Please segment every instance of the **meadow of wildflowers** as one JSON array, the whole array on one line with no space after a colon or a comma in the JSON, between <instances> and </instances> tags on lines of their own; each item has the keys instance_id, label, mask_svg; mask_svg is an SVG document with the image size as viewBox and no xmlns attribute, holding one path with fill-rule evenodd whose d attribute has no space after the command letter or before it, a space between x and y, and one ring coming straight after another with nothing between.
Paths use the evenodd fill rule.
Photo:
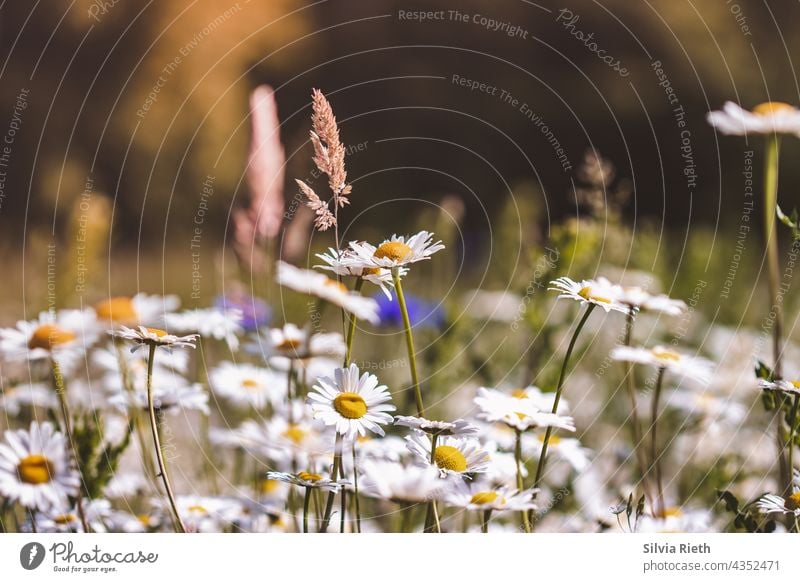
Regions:
<instances>
[{"instance_id":1,"label":"meadow of wildflowers","mask_svg":"<svg viewBox=\"0 0 800 582\"><path fill-rule=\"evenodd\" d=\"M233 247L239 269L258 284L233 284L210 305L183 309L175 295L139 293L102 298L93 305L59 306L0 329L2 437L0 441L0 521L4 532L691 532L798 532L800 516L800 413L800 348L790 340L795 317L782 276L800 244L798 215L778 202L780 143L800 136L800 110L783 103L764 103L748 111L730 103L707 119L721 134L763 136L763 206L767 284L753 299L767 316L761 324L728 327L695 306L709 282L674 283L665 266L649 265L648 233L631 259L631 232L619 215L629 193L609 161L590 151L583 162L578 200L587 213L554 226L549 239L530 243L524 250L525 273L486 287L442 288L442 277L465 251L443 217L459 213L443 204L440 216L420 210L418 230L400 233L387 230L373 240L349 239L343 218L359 192L346 168L346 146L330 101L317 89L311 95L310 163L321 180L294 179L298 195L312 212L313 228L300 243L308 260L282 261L275 244L284 214L284 154L273 90L260 86L251 97L252 138L248 166L249 198L231 217ZM605 238L628 255L596 265L589 237Z\"/></svg>"}]
</instances>

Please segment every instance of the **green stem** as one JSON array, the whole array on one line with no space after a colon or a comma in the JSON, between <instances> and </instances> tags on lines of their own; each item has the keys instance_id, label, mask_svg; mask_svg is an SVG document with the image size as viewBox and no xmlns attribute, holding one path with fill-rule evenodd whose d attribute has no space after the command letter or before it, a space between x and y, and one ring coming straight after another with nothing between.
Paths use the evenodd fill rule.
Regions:
<instances>
[{"instance_id":1,"label":"green stem","mask_svg":"<svg viewBox=\"0 0 800 582\"><path fill-rule=\"evenodd\" d=\"M346 340L346 351L345 353L343 367L346 368L350 365L352 353L352 348L357 322L357 317L353 314L349 314L349 323ZM354 289L355 293L360 293L363 286L364 281L361 277L357 277Z\"/></svg>"},{"instance_id":2,"label":"green stem","mask_svg":"<svg viewBox=\"0 0 800 582\"><path fill-rule=\"evenodd\" d=\"M482 513L482 522L481 529L482 533L488 533L489 522L491 518L492 510L484 510Z\"/></svg>"},{"instance_id":3,"label":"green stem","mask_svg":"<svg viewBox=\"0 0 800 582\"><path fill-rule=\"evenodd\" d=\"M589 303L583 316L579 322L571 338L561 369L557 386L554 402L552 409L552 413L556 415L560 401L569 361L580 333L589 317L596 306L595 304ZM546 460L547 451L553 428L548 426L545 434L539 459L534 484L534 489L539 488L543 477Z\"/></svg>"},{"instance_id":4,"label":"green stem","mask_svg":"<svg viewBox=\"0 0 800 582\"><path fill-rule=\"evenodd\" d=\"M310 487L305 487L304 503L303 508L303 533L308 533L308 522L309 510L312 488Z\"/></svg>"},{"instance_id":5,"label":"green stem","mask_svg":"<svg viewBox=\"0 0 800 582\"><path fill-rule=\"evenodd\" d=\"M340 519L340 533L345 533L346 516L347 502L347 489L343 486L340 493L340 510L341 514ZM345 477L344 468L344 464L340 461L339 470L339 475L343 481Z\"/></svg>"},{"instance_id":6,"label":"green stem","mask_svg":"<svg viewBox=\"0 0 800 582\"><path fill-rule=\"evenodd\" d=\"M410 320L402 287L399 268L392 268L392 274L396 293L403 320L405 331L407 348L410 366L413 387L414 387L417 411L419 417L424 417L425 413L418 375L412 331Z\"/></svg>"},{"instance_id":7,"label":"green stem","mask_svg":"<svg viewBox=\"0 0 800 582\"><path fill-rule=\"evenodd\" d=\"M354 490L355 517L356 523L356 532L361 534L361 523L360 504L358 492L359 492L358 483L358 462L356 448L356 439L353 440L352 450Z\"/></svg>"},{"instance_id":8,"label":"green stem","mask_svg":"<svg viewBox=\"0 0 800 582\"><path fill-rule=\"evenodd\" d=\"M342 438L341 434L337 433L334 448L334 452L333 465L330 478L332 480L336 480L338 475L341 462L342 446ZM326 533L330 522L335 496L335 490L331 490L328 494L323 518L320 527L320 533Z\"/></svg>"},{"instance_id":9,"label":"green stem","mask_svg":"<svg viewBox=\"0 0 800 582\"><path fill-rule=\"evenodd\" d=\"M770 310L775 310L775 320L773 326L773 340L774 370L777 378L782 378L782 337L783 325L781 303L777 301L779 274L779 255L776 227L780 138L776 133L766 136L765 157L764 188L764 207L765 233L767 250L769 294Z\"/></svg>"},{"instance_id":10,"label":"green stem","mask_svg":"<svg viewBox=\"0 0 800 582\"><path fill-rule=\"evenodd\" d=\"M519 429L515 429L515 456L516 468L517 488L520 493L524 490L524 481L522 471L522 460L521 443L522 433ZM531 527L527 510L522 510L521 513L523 527L526 533L531 533Z\"/></svg>"},{"instance_id":11,"label":"green stem","mask_svg":"<svg viewBox=\"0 0 800 582\"><path fill-rule=\"evenodd\" d=\"M789 479L790 485L785 494L787 496L793 493L794 452L798 410L800 407L800 393L795 393L793 397L793 402L790 414L790 431L788 443L788 470L790 477Z\"/></svg>"},{"instance_id":12,"label":"green stem","mask_svg":"<svg viewBox=\"0 0 800 582\"><path fill-rule=\"evenodd\" d=\"M634 451L638 472L645 495L652 506L653 501L648 481L646 480L647 468L646 454L643 448L643 438L640 421L638 414L637 392L636 391L634 370L632 362L625 362L625 373L627 390L631 408L630 421ZM635 317L635 308L630 306L626 317L626 321L624 345L630 348L632 341L633 329Z\"/></svg>"},{"instance_id":13,"label":"green stem","mask_svg":"<svg viewBox=\"0 0 800 582\"><path fill-rule=\"evenodd\" d=\"M181 520L164 460L156 415L154 405L152 385L153 367L156 348L156 344L154 343L149 345L149 351L147 369L147 388L148 408L149 416L159 472L165 489L173 516L175 526L178 533L187 533Z\"/></svg>"},{"instance_id":14,"label":"green stem","mask_svg":"<svg viewBox=\"0 0 800 582\"><path fill-rule=\"evenodd\" d=\"M81 482L76 494L76 506L79 518L84 532L89 533L90 531L83 507L83 489L84 485L83 470L80 466L80 463L75 446L74 436L71 423L71 415L66 394L66 386L64 378L59 365L55 358L51 358L54 388L57 394L63 419L65 434L69 440L72 453L73 459L81 477Z\"/></svg>"},{"instance_id":15,"label":"green stem","mask_svg":"<svg viewBox=\"0 0 800 582\"><path fill-rule=\"evenodd\" d=\"M423 529L423 533L429 533L433 532L435 527L436 533L441 533L441 528L436 501L434 498L428 503L425 521ZM430 462L432 466L436 466L435 454L437 446L438 434L435 433L431 435L431 449Z\"/></svg>"},{"instance_id":16,"label":"green stem","mask_svg":"<svg viewBox=\"0 0 800 582\"><path fill-rule=\"evenodd\" d=\"M657 493L657 499L655 507L657 517L665 517L663 486L658 450L657 429L660 399L665 371L665 367L659 369L651 405L651 465L655 478Z\"/></svg>"}]
</instances>

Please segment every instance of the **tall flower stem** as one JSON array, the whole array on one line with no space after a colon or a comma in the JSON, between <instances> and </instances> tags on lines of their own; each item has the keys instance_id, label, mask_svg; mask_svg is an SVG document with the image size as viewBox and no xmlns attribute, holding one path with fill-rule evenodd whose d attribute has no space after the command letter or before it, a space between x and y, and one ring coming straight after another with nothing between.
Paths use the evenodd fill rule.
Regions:
<instances>
[{"instance_id":1,"label":"tall flower stem","mask_svg":"<svg viewBox=\"0 0 800 582\"><path fill-rule=\"evenodd\" d=\"M643 446L643 438L638 411L637 396L633 366L631 362L625 362L625 372L626 384L630 405L630 421L633 444L638 473L641 480L642 488L651 505L653 501L649 483L646 478L647 474L647 464L646 455ZM630 347L632 343L633 331L635 316L635 308L630 305L626 318L624 345Z\"/></svg>"},{"instance_id":2,"label":"tall flower stem","mask_svg":"<svg viewBox=\"0 0 800 582\"><path fill-rule=\"evenodd\" d=\"M345 533L345 532L347 501L347 491L345 486L342 486L340 493L340 533ZM340 461L339 468L339 475L342 480L345 480L344 463ZM342 444L342 448L344 448L344 444ZM341 458L341 451L340 456Z\"/></svg>"},{"instance_id":3,"label":"tall flower stem","mask_svg":"<svg viewBox=\"0 0 800 582\"><path fill-rule=\"evenodd\" d=\"M659 454L658 451L657 428L659 416L659 408L664 376L666 368L660 366L651 403L651 426L650 430L651 446L651 465L656 485L657 493L655 508L656 516L660 517L664 517L665 513L663 487Z\"/></svg>"},{"instance_id":4,"label":"tall flower stem","mask_svg":"<svg viewBox=\"0 0 800 582\"><path fill-rule=\"evenodd\" d=\"M589 317L596 306L597 305L588 302L586 310L583 316L576 327L571 339L561 368L552 410L553 415L557 413L558 408L563 390L564 381L566 376L568 365L573 351L578 338ZM546 430L537 467L534 484L535 489L540 487L544 472L548 447L552 435L553 427L551 426Z\"/></svg>"},{"instance_id":5,"label":"tall flower stem","mask_svg":"<svg viewBox=\"0 0 800 582\"><path fill-rule=\"evenodd\" d=\"M352 354L352 347L356 328L357 320L356 316L353 314L349 314L349 322L346 339L346 349L344 359L343 367L346 368L350 365ZM354 290L356 293L360 293L363 286L364 280L360 277L358 277L354 286Z\"/></svg>"},{"instance_id":6,"label":"tall flower stem","mask_svg":"<svg viewBox=\"0 0 800 582\"><path fill-rule=\"evenodd\" d=\"M308 523L309 510L312 488L310 487L305 487L304 501L303 510L303 533L309 533Z\"/></svg>"},{"instance_id":7,"label":"tall flower stem","mask_svg":"<svg viewBox=\"0 0 800 582\"><path fill-rule=\"evenodd\" d=\"M793 479L794 463L794 454L796 430L798 410L800 407L800 393L795 393L793 396L793 402L790 414L790 430L788 444L788 469L790 477L790 489L784 494L788 496L793 493L792 483Z\"/></svg>"},{"instance_id":8,"label":"tall flower stem","mask_svg":"<svg viewBox=\"0 0 800 582\"><path fill-rule=\"evenodd\" d=\"M431 499L428 504L425 521L423 529L423 533L429 533L433 532L435 527L436 533L441 533L441 526L439 518L437 505L435 499ZM430 462L432 466L436 467L436 459L435 455L437 446L438 434L431 434L431 449Z\"/></svg>"},{"instance_id":9,"label":"tall flower stem","mask_svg":"<svg viewBox=\"0 0 800 582\"><path fill-rule=\"evenodd\" d=\"M163 453L154 404L152 385L154 358L157 345L153 343L149 345L149 351L147 367L147 389L148 409L151 428L156 453L156 457L159 471L171 509L176 529L180 533L185 533L186 531L183 523L180 517L169 477L167 471Z\"/></svg>"},{"instance_id":10,"label":"tall flower stem","mask_svg":"<svg viewBox=\"0 0 800 582\"><path fill-rule=\"evenodd\" d=\"M354 489L355 519L355 530L357 533L361 533L361 523L360 506L358 482L358 461L356 449L356 439L354 439L352 446L353 473Z\"/></svg>"},{"instance_id":11,"label":"tall flower stem","mask_svg":"<svg viewBox=\"0 0 800 582\"><path fill-rule=\"evenodd\" d=\"M522 446L521 448L522 433L519 429L515 429L515 454L516 470L517 488L520 493L524 490L524 481L522 473ZM521 512L522 516L522 525L526 533L531 533L531 529L528 512L526 509Z\"/></svg>"},{"instance_id":12,"label":"tall flower stem","mask_svg":"<svg viewBox=\"0 0 800 582\"><path fill-rule=\"evenodd\" d=\"M331 472L330 480L337 480L339 473L341 464L342 446L342 438L341 434L337 433L334 448L333 466ZM322 522L319 529L320 533L326 533L330 522L333 509L333 505L335 497L335 491L333 488L328 494Z\"/></svg>"},{"instance_id":13,"label":"tall flower stem","mask_svg":"<svg viewBox=\"0 0 800 582\"><path fill-rule=\"evenodd\" d=\"M62 414L65 434L69 440L72 451L73 459L81 477L81 482L76 495L76 506L79 518L84 532L88 533L90 532L83 505L83 472L79 464L79 460L77 455L71 421L71 415L66 394L66 384L60 366L55 358L51 358L54 388L57 394Z\"/></svg>"},{"instance_id":14,"label":"tall flower stem","mask_svg":"<svg viewBox=\"0 0 800 582\"><path fill-rule=\"evenodd\" d=\"M391 271L405 330L407 348L410 366L413 387L414 387L417 411L418 417L424 417L425 415L417 369L416 358L411 325L406 303L402 287L399 267L395 267Z\"/></svg>"},{"instance_id":15,"label":"tall flower stem","mask_svg":"<svg viewBox=\"0 0 800 582\"><path fill-rule=\"evenodd\" d=\"M481 533L488 533L488 528L491 517L492 511L490 508L489 510L485 510L481 512L482 516L481 525Z\"/></svg>"},{"instance_id":16,"label":"tall flower stem","mask_svg":"<svg viewBox=\"0 0 800 582\"><path fill-rule=\"evenodd\" d=\"M778 298L779 268L779 253L776 227L780 142L780 135L770 133L766 138L764 158L764 232L766 248L768 275L768 290L769 294L768 313L775 315L772 323L773 341L774 379L782 379L782 346L783 324L782 306ZM773 420L777 434L779 483L789 494L792 490L792 479L791 468L787 466L783 433L782 406L777 406Z\"/></svg>"}]
</instances>

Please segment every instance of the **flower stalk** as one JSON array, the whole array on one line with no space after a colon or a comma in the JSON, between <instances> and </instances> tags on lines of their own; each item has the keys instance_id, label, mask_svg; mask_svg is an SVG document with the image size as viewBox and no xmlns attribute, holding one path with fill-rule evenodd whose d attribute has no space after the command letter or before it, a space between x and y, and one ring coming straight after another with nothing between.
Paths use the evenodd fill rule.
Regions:
<instances>
[{"instance_id":1,"label":"flower stalk","mask_svg":"<svg viewBox=\"0 0 800 582\"><path fill-rule=\"evenodd\" d=\"M420 417L425 417L425 413L419 380L411 324L403 291L399 266L391 269L395 289L403 321L412 380L416 402L417 414Z\"/></svg>"}]
</instances>

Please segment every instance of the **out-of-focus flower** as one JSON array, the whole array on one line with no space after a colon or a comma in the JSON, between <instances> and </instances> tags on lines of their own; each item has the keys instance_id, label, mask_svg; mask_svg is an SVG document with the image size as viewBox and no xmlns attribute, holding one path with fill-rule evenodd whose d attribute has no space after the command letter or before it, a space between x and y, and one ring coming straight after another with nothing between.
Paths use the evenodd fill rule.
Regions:
<instances>
[{"instance_id":1,"label":"out-of-focus flower","mask_svg":"<svg viewBox=\"0 0 800 582\"><path fill-rule=\"evenodd\" d=\"M242 312L234 309L225 311L213 308L197 309L177 313L167 314L165 318L165 326L170 332L185 333L195 333L204 338L211 338L225 342L230 350L234 351L238 349L239 343L238 336L243 330L240 324L243 317Z\"/></svg>"},{"instance_id":2,"label":"out-of-focus flower","mask_svg":"<svg viewBox=\"0 0 800 582\"><path fill-rule=\"evenodd\" d=\"M538 491L534 489L525 491L510 490L504 487L498 488L487 487L486 483L457 481L444 495L444 502L448 505L474 511L485 511L490 510L494 512L536 510L536 505L533 501L533 494Z\"/></svg>"},{"instance_id":3,"label":"out-of-focus flower","mask_svg":"<svg viewBox=\"0 0 800 582\"><path fill-rule=\"evenodd\" d=\"M439 329L444 325L445 315L440 303L428 302L406 292L405 297L411 327ZM388 299L383 295L377 293L374 297L378 306L378 316L381 326L403 327L402 314L398 303Z\"/></svg>"},{"instance_id":4,"label":"out-of-focus flower","mask_svg":"<svg viewBox=\"0 0 800 582\"><path fill-rule=\"evenodd\" d=\"M268 403L274 405L286 398L287 382L286 377L272 370L245 363L226 362L221 363L209 373L209 384L212 391L215 395L235 405L242 406L250 406L262 412Z\"/></svg>"},{"instance_id":5,"label":"out-of-focus flower","mask_svg":"<svg viewBox=\"0 0 800 582\"><path fill-rule=\"evenodd\" d=\"M267 478L280 481L299 486L311 488L318 488L329 491L338 491L349 482L342 480L334 481L319 474L303 471L296 473L272 472L267 472Z\"/></svg>"},{"instance_id":6,"label":"out-of-focus flower","mask_svg":"<svg viewBox=\"0 0 800 582\"><path fill-rule=\"evenodd\" d=\"M63 365L73 363L97 338L94 314L88 310L63 310L56 312L42 312L35 321L19 321L15 328L0 329L0 355L6 360L39 360L53 357Z\"/></svg>"},{"instance_id":7,"label":"out-of-focus flower","mask_svg":"<svg viewBox=\"0 0 800 582\"><path fill-rule=\"evenodd\" d=\"M56 409L58 405L58 399L51 386L41 383L35 383L31 384L24 384L7 387L0 393L0 409L4 410L8 416L17 416L20 412L22 407L26 406Z\"/></svg>"},{"instance_id":8,"label":"out-of-focus flower","mask_svg":"<svg viewBox=\"0 0 800 582\"><path fill-rule=\"evenodd\" d=\"M674 299L662 294L652 294L641 287L635 286L630 287L622 287L617 300L630 308L664 313L668 315L675 316L679 315L687 309L687 305L683 301Z\"/></svg>"},{"instance_id":9,"label":"out-of-focus flower","mask_svg":"<svg viewBox=\"0 0 800 582\"><path fill-rule=\"evenodd\" d=\"M214 302L215 307L224 311L237 310L243 315L240 324L244 331L252 332L268 324L271 318L272 313L267 303L260 299L250 295L241 289L234 288L233 290L217 297Z\"/></svg>"},{"instance_id":10,"label":"out-of-focus flower","mask_svg":"<svg viewBox=\"0 0 800 582\"><path fill-rule=\"evenodd\" d=\"M274 92L271 87L263 85L256 88L250 95L250 109L252 125L252 136L247 169L247 178L250 191L250 208L255 216L256 231L261 238L271 239L277 236L283 219L284 197L284 178L285 156L284 149L280 139L280 124Z\"/></svg>"},{"instance_id":11,"label":"out-of-focus flower","mask_svg":"<svg viewBox=\"0 0 800 582\"><path fill-rule=\"evenodd\" d=\"M362 465L363 476L360 481L360 491L367 496L388 500L396 503L409 504L424 503L439 498L447 483L441 479L437 468L429 465L424 467L415 465L405 466L399 463L387 461L365 460Z\"/></svg>"},{"instance_id":12,"label":"out-of-focus flower","mask_svg":"<svg viewBox=\"0 0 800 582\"><path fill-rule=\"evenodd\" d=\"M163 386L153 386L153 393L154 409L159 412L166 412L177 413L178 409L191 410L197 410L206 415L210 414L208 403L208 394L200 384L182 385L167 384ZM109 404L124 413L129 409L148 410L148 402L146 390L137 390L133 392L119 392L109 398Z\"/></svg>"},{"instance_id":13,"label":"out-of-focus flower","mask_svg":"<svg viewBox=\"0 0 800 582\"><path fill-rule=\"evenodd\" d=\"M36 518L36 532L41 533L75 533L84 532L77 507L66 509L52 510ZM88 499L83 502L84 515L91 533L104 533L108 530L106 523L111 514L111 503L106 499Z\"/></svg>"},{"instance_id":14,"label":"out-of-focus flower","mask_svg":"<svg viewBox=\"0 0 800 582\"><path fill-rule=\"evenodd\" d=\"M735 103L729 101L724 104L722 111L714 111L707 114L707 122L724 134L731 135L764 134L800 134L800 110L786 103L778 102L767 102L757 105L749 112Z\"/></svg>"},{"instance_id":15,"label":"out-of-focus flower","mask_svg":"<svg viewBox=\"0 0 800 582\"><path fill-rule=\"evenodd\" d=\"M372 299L350 291L343 284L324 275L310 270L301 269L279 260L277 272L277 280L279 284L298 292L315 296L334 304L353 314L358 318L374 324L379 323L377 303Z\"/></svg>"},{"instance_id":16,"label":"out-of-focus flower","mask_svg":"<svg viewBox=\"0 0 800 582\"><path fill-rule=\"evenodd\" d=\"M180 301L176 295L163 296L140 293L132 297L120 296L108 298L95 304L94 309L98 322L108 326L123 324L128 326L143 325L161 325L166 314L175 311L180 305Z\"/></svg>"},{"instance_id":17,"label":"out-of-focus flower","mask_svg":"<svg viewBox=\"0 0 800 582\"><path fill-rule=\"evenodd\" d=\"M67 497L77 495L80 483L79 473L72 467L67 450L67 440L63 434L55 430L52 424L32 422L28 430L5 431L5 442L0 444L0 496L11 502L16 502L29 509L40 511L47 511L67 507Z\"/></svg>"},{"instance_id":18,"label":"out-of-focus flower","mask_svg":"<svg viewBox=\"0 0 800 582\"><path fill-rule=\"evenodd\" d=\"M611 351L610 357L615 360L625 361L652 366L658 368L664 368L678 375L692 379L702 384L706 384L710 382L714 365L708 359L686 355L662 346L657 346L651 349L623 346L618 346Z\"/></svg>"},{"instance_id":19,"label":"out-of-focus flower","mask_svg":"<svg viewBox=\"0 0 800 582\"><path fill-rule=\"evenodd\" d=\"M514 397L492 389L480 388L474 401L480 410L479 417L488 422L502 422L515 429L523 431L538 427L543 428L553 427L571 431L575 430L573 418L542 411L537 407L532 399Z\"/></svg>"}]
</instances>

